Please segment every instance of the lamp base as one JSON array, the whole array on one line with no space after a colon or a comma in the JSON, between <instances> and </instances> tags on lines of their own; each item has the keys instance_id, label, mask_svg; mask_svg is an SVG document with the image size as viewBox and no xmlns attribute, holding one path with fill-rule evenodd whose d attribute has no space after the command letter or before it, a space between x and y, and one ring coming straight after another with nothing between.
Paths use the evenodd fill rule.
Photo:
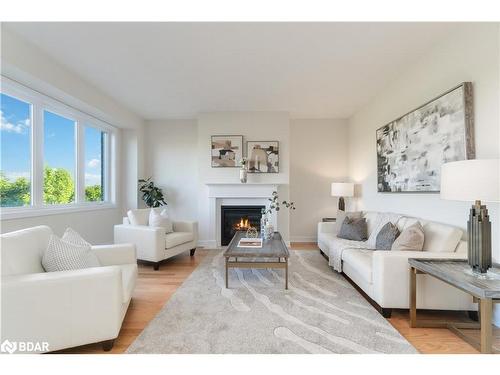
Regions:
<instances>
[{"instance_id":1,"label":"lamp base","mask_svg":"<svg viewBox=\"0 0 500 375\"><path fill-rule=\"evenodd\" d=\"M481 201L476 201L474 205L471 207L469 219L467 227L468 229L468 262L475 273L486 273L488 269L492 266L491 231L491 223L489 220L488 211L485 205L481 205Z\"/></svg>"},{"instance_id":2,"label":"lamp base","mask_svg":"<svg viewBox=\"0 0 500 375\"><path fill-rule=\"evenodd\" d=\"M339 197L338 200L338 209L341 211L345 211L345 202L343 197Z\"/></svg>"}]
</instances>

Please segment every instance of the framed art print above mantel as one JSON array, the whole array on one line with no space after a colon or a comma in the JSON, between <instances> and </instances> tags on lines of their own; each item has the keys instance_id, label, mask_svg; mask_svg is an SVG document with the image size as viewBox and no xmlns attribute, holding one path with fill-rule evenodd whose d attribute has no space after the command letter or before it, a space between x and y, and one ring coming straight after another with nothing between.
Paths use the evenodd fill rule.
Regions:
<instances>
[{"instance_id":1,"label":"framed art print above mantel","mask_svg":"<svg viewBox=\"0 0 500 375\"><path fill-rule=\"evenodd\" d=\"M377 192L440 192L440 172L442 164L449 162L475 158L472 82L464 82L408 113L376 130L377 164Z\"/></svg>"},{"instance_id":2,"label":"framed art print above mantel","mask_svg":"<svg viewBox=\"0 0 500 375\"><path fill-rule=\"evenodd\" d=\"M229 167L231 168L238 167L240 162L243 157L243 135L213 135L211 138L211 168L220 168Z\"/></svg>"},{"instance_id":3,"label":"framed art print above mantel","mask_svg":"<svg viewBox=\"0 0 500 375\"><path fill-rule=\"evenodd\" d=\"M279 173L279 141L247 141L248 173Z\"/></svg>"}]
</instances>

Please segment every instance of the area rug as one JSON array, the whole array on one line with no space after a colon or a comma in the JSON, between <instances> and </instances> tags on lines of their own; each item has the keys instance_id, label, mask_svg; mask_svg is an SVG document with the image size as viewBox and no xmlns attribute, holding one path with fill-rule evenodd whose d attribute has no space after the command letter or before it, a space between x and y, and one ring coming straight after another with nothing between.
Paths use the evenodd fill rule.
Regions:
<instances>
[{"instance_id":1,"label":"area rug","mask_svg":"<svg viewBox=\"0 0 500 375\"><path fill-rule=\"evenodd\" d=\"M128 349L127 353L374 353L416 353L415 348L392 327L343 277L333 272L319 252L295 250L291 251L289 270L289 290L284 290L284 270L229 269L229 290L224 287L224 260L221 249L209 252L205 259L175 293L158 314Z\"/></svg>"}]
</instances>

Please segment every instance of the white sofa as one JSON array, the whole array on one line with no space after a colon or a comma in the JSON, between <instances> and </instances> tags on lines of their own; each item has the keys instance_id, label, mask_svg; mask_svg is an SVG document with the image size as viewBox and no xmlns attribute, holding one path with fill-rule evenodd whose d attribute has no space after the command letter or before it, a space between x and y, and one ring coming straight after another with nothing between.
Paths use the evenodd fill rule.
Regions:
<instances>
[{"instance_id":1,"label":"white sofa","mask_svg":"<svg viewBox=\"0 0 500 375\"><path fill-rule=\"evenodd\" d=\"M137 271L135 248L131 244L92 246L92 250L100 261L101 267L59 272L45 272L41 263L42 256L47 247L52 230L46 226L38 226L1 235L1 303L1 342L8 340L12 342L48 342L48 347L37 352L53 351L102 341L104 350L111 350L114 340L118 335L136 283Z\"/></svg>"},{"instance_id":2,"label":"white sofa","mask_svg":"<svg viewBox=\"0 0 500 375\"><path fill-rule=\"evenodd\" d=\"M198 240L198 226L197 222L185 221L173 221L173 228L174 232L166 234L164 228L158 227L153 227L148 225L151 208L131 210L134 214L140 225L131 225L128 217L123 217L123 224L114 226L114 243L132 243L136 245L138 259L147 262L153 263L154 270L158 270L160 262L190 249L190 255L193 256L195 252Z\"/></svg>"},{"instance_id":3,"label":"white sofa","mask_svg":"<svg viewBox=\"0 0 500 375\"><path fill-rule=\"evenodd\" d=\"M318 224L318 245L321 251L327 256L340 246L344 247L342 254L342 272L352 281L373 301L379 306L383 315L389 317L393 308L409 308L409 271L408 258L467 259L467 243L462 240L463 231L457 228L440 223L402 216L396 223L400 231L418 221L422 224L425 236L424 247L423 251L394 251L368 250L363 243L341 239L336 236L340 223L330 222L322 222ZM469 295L445 283L427 275L417 275L417 309L455 310L476 311L477 307ZM379 212L367 212L362 215L367 219L368 235L373 231Z\"/></svg>"}]
</instances>

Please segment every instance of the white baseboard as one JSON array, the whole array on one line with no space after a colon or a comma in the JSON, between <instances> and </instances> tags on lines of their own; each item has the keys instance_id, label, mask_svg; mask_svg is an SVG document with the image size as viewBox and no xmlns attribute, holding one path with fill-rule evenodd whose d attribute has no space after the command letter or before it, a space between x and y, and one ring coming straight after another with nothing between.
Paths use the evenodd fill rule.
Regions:
<instances>
[{"instance_id":1,"label":"white baseboard","mask_svg":"<svg viewBox=\"0 0 500 375\"><path fill-rule=\"evenodd\" d=\"M290 240L290 242L298 242L316 243L317 241L317 237L315 236L292 236Z\"/></svg>"}]
</instances>

